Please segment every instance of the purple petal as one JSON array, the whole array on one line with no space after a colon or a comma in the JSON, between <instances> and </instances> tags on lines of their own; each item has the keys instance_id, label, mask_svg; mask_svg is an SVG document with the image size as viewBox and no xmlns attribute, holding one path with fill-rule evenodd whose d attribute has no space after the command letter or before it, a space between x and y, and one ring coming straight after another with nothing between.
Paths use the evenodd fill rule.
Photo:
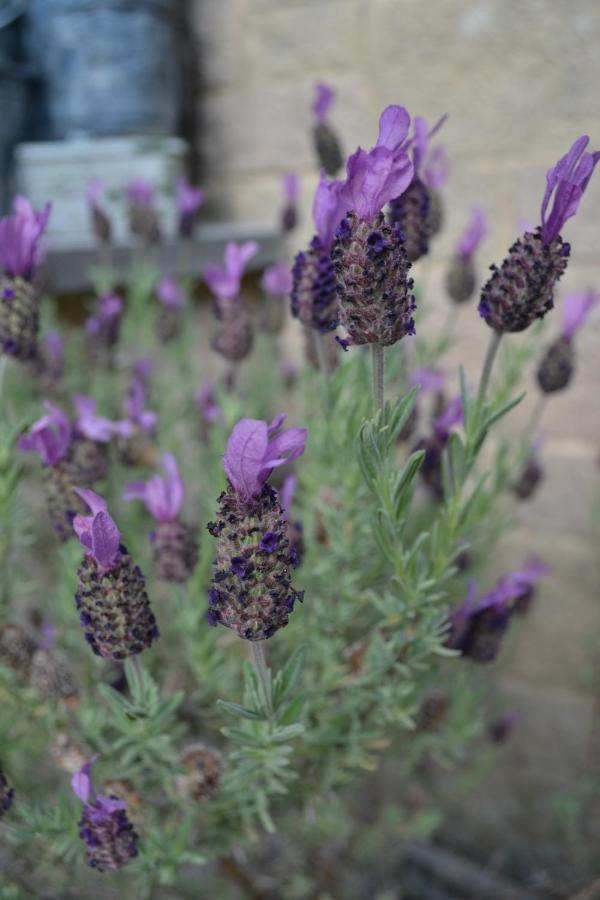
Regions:
<instances>
[{"instance_id":1,"label":"purple petal","mask_svg":"<svg viewBox=\"0 0 600 900\"><path fill-rule=\"evenodd\" d=\"M438 145L430 153L423 167L422 177L426 185L433 190L439 190L447 181L449 174L449 164L445 149L442 145Z\"/></svg>"},{"instance_id":2,"label":"purple petal","mask_svg":"<svg viewBox=\"0 0 600 900\"><path fill-rule=\"evenodd\" d=\"M444 411L433 423L433 430L440 438L446 438L453 427L458 424L464 422L464 412L462 406L462 400L460 395L456 395L450 402Z\"/></svg>"},{"instance_id":3,"label":"purple petal","mask_svg":"<svg viewBox=\"0 0 600 900\"><path fill-rule=\"evenodd\" d=\"M223 459L224 469L234 489L244 498L249 499L259 494L265 479L259 479L268 444L268 433L267 424L261 420L242 419L235 426L228 441Z\"/></svg>"},{"instance_id":4,"label":"purple petal","mask_svg":"<svg viewBox=\"0 0 600 900\"><path fill-rule=\"evenodd\" d=\"M204 192L199 188L192 186L184 177L177 179L176 186L176 203L178 212L180 216L190 216L195 214L201 206L204 201Z\"/></svg>"},{"instance_id":5,"label":"purple petal","mask_svg":"<svg viewBox=\"0 0 600 900\"><path fill-rule=\"evenodd\" d=\"M584 152L590 139L584 135L577 139L569 150L546 175L547 182L541 208L542 236L545 243L549 244L557 237L566 221L576 213L581 199L600 157L600 152L588 153ZM552 207L548 216L547 212L552 201Z\"/></svg>"},{"instance_id":6,"label":"purple petal","mask_svg":"<svg viewBox=\"0 0 600 900\"><path fill-rule=\"evenodd\" d=\"M488 227L485 212L480 208L473 208L470 221L467 227L463 233L457 245L457 254L465 259L472 256L488 233Z\"/></svg>"},{"instance_id":7,"label":"purple petal","mask_svg":"<svg viewBox=\"0 0 600 900\"><path fill-rule=\"evenodd\" d=\"M565 339L570 340L583 325L592 308L600 301L600 294L588 289L588 292L569 295L565 300L563 304L563 317L562 334Z\"/></svg>"},{"instance_id":8,"label":"purple petal","mask_svg":"<svg viewBox=\"0 0 600 900\"><path fill-rule=\"evenodd\" d=\"M92 554L101 567L105 568L109 568L114 561L119 550L120 542L120 533L116 525L108 513L103 510L94 515L91 530L92 543L91 546Z\"/></svg>"},{"instance_id":9,"label":"purple petal","mask_svg":"<svg viewBox=\"0 0 600 900\"><path fill-rule=\"evenodd\" d=\"M379 134L376 146L384 147L391 151L396 151L400 147L407 137L410 124L410 116L407 110L403 106L397 105L390 105L383 112L380 117L379 124Z\"/></svg>"},{"instance_id":10,"label":"purple petal","mask_svg":"<svg viewBox=\"0 0 600 900\"><path fill-rule=\"evenodd\" d=\"M422 368L412 373L410 377L410 382L411 388L420 384L421 393L432 391L439 391L443 388L447 378L446 374L432 368Z\"/></svg>"},{"instance_id":11,"label":"purple petal","mask_svg":"<svg viewBox=\"0 0 600 900\"><path fill-rule=\"evenodd\" d=\"M279 430L287 418L287 414L283 413L280 413L276 415L268 426L268 436L271 437Z\"/></svg>"},{"instance_id":12,"label":"purple petal","mask_svg":"<svg viewBox=\"0 0 600 900\"><path fill-rule=\"evenodd\" d=\"M285 430L270 440L261 471L260 475L265 481L274 468L294 460L304 453L307 436L307 428L292 428Z\"/></svg>"},{"instance_id":13,"label":"purple petal","mask_svg":"<svg viewBox=\"0 0 600 900\"><path fill-rule=\"evenodd\" d=\"M286 521L289 517L289 513L295 493L297 485L297 477L293 474L289 474L284 480L280 495L280 502Z\"/></svg>"},{"instance_id":14,"label":"purple petal","mask_svg":"<svg viewBox=\"0 0 600 900\"><path fill-rule=\"evenodd\" d=\"M315 83L315 98L312 107L312 111L318 125L323 123L327 117L333 102L335 95L334 90L328 85L324 83Z\"/></svg>"},{"instance_id":15,"label":"purple petal","mask_svg":"<svg viewBox=\"0 0 600 900\"><path fill-rule=\"evenodd\" d=\"M277 262L266 269L263 275L261 283L266 294L275 298L285 298L290 294L292 287L292 276L290 266L284 262Z\"/></svg>"},{"instance_id":16,"label":"purple petal","mask_svg":"<svg viewBox=\"0 0 600 900\"><path fill-rule=\"evenodd\" d=\"M313 204L313 217L317 231L323 247L328 252L331 248L335 233L341 220L350 207L347 201L347 195L345 191L345 182L334 180L328 180L324 171L321 171L320 180L315 193Z\"/></svg>"},{"instance_id":17,"label":"purple petal","mask_svg":"<svg viewBox=\"0 0 600 900\"><path fill-rule=\"evenodd\" d=\"M74 773L71 780L71 785L72 789L78 798L86 805L90 797L94 798L94 794L91 779L91 770L93 763L97 760L98 756L96 753L91 759L82 766L81 769Z\"/></svg>"},{"instance_id":18,"label":"purple petal","mask_svg":"<svg viewBox=\"0 0 600 900\"><path fill-rule=\"evenodd\" d=\"M413 165L406 152L393 152L380 145L367 153L360 148L347 160L347 179L341 192L342 201L348 209L353 209L362 220L370 222L381 209L391 200L401 195L409 185L413 176Z\"/></svg>"},{"instance_id":19,"label":"purple petal","mask_svg":"<svg viewBox=\"0 0 600 900\"><path fill-rule=\"evenodd\" d=\"M160 301L167 309L176 310L182 309L185 304L185 295L174 278L168 277L164 277L158 283L156 290L157 297Z\"/></svg>"},{"instance_id":20,"label":"purple petal","mask_svg":"<svg viewBox=\"0 0 600 900\"><path fill-rule=\"evenodd\" d=\"M124 501L129 502L133 500L137 500L146 501L146 482L133 481L128 483L122 497Z\"/></svg>"},{"instance_id":21,"label":"purple petal","mask_svg":"<svg viewBox=\"0 0 600 900\"><path fill-rule=\"evenodd\" d=\"M286 173L283 177L283 189L285 198L288 203L293 204L298 199L299 193L299 177L294 173Z\"/></svg>"},{"instance_id":22,"label":"purple petal","mask_svg":"<svg viewBox=\"0 0 600 900\"><path fill-rule=\"evenodd\" d=\"M125 192L127 200L132 204L147 207L153 206L155 190L152 184L142 179L133 179L126 187Z\"/></svg>"}]
</instances>

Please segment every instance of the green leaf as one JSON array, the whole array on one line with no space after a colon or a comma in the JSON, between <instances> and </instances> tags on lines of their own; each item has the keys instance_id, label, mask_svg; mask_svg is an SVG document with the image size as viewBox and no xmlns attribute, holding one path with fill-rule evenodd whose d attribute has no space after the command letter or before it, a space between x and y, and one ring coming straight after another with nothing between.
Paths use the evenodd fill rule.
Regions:
<instances>
[{"instance_id":1,"label":"green leaf","mask_svg":"<svg viewBox=\"0 0 600 900\"><path fill-rule=\"evenodd\" d=\"M217 705L234 715L251 720L262 720L263 718L262 714L244 707L238 704L225 701L218 699L217 701Z\"/></svg>"}]
</instances>

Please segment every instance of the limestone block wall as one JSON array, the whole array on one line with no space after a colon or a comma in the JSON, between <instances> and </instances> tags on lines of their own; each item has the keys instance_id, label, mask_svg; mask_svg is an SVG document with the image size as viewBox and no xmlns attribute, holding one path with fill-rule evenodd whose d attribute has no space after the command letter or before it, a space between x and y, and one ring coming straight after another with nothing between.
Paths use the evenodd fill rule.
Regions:
<instances>
[{"instance_id":1,"label":"limestone block wall","mask_svg":"<svg viewBox=\"0 0 600 900\"><path fill-rule=\"evenodd\" d=\"M360 143L369 147L376 137L378 115L385 105L397 101L432 121L447 111L449 118L442 135L453 169L445 191L447 226L426 266L427 292L432 313L422 327L439 329L447 314L441 281L450 252L473 204L483 205L491 221L491 233L481 253L482 275L491 261L500 261L523 221L537 224L546 171L582 132L590 134L593 146L600 147L600 5L597 0L303 0L193 0L193 17L203 83L198 99L204 179L214 215L271 223L277 221L282 173L295 170L302 178L303 225L290 253L311 234L310 205L317 176L310 137L310 104L315 80L329 81L339 92L332 119L349 153ZM531 819L531 791L539 805L538 830L545 823L542 799L556 786L569 787L586 767L594 705L600 690L589 663L600 632L600 578L598 570L598 525L593 531L593 506L600 498L600 308L580 339L576 386L552 400L544 414L546 485L535 500L520 509L518 520L493 567L499 572L532 551L551 561L556 572L543 589L537 607L507 651L496 675L510 705L521 705L524 716L499 782L485 788L506 800L483 822L487 834ZM574 249L563 291L600 286L600 174L596 174L577 217L564 230ZM469 377L476 378L489 332L472 307L461 311L456 327L459 340L447 363L466 360ZM521 428L534 402L533 380L530 395L507 427ZM558 314L548 324L549 337L558 327ZM475 802L472 815L483 805Z\"/></svg>"}]
</instances>

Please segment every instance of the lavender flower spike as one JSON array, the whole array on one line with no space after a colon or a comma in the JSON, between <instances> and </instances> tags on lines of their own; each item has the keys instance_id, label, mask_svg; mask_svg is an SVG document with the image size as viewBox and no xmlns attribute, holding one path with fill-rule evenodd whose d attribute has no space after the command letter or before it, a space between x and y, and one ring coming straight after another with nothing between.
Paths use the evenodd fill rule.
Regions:
<instances>
[{"instance_id":1,"label":"lavender flower spike","mask_svg":"<svg viewBox=\"0 0 600 900\"><path fill-rule=\"evenodd\" d=\"M20 196L15 199L12 214L0 220L0 265L6 274L0 280L0 351L22 361L33 360L37 354L37 336L39 324L39 299L31 282L34 270L41 260L40 240L47 224L51 208L48 203L42 212L36 213L25 198Z\"/></svg>"},{"instance_id":2,"label":"lavender flower spike","mask_svg":"<svg viewBox=\"0 0 600 900\"><path fill-rule=\"evenodd\" d=\"M185 305L185 295L175 279L171 277L164 277L157 283L156 294L162 306L161 312L157 322L157 329L159 337L166 343L176 337L180 330L182 322L181 312Z\"/></svg>"},{"instance_id":3,"label":"lavender flower spike","mask_svg":"<svg viewBox=\"0 0 600 900\"><path fill-rule=\"evenodd\" d=\"M426 119L415 116L413 136L406 146L412 145L413 157L413 173L409 186L396 197L391 199L388 217L390 224L398 224L405 238L405 247L410 261L415 262L428 252L430 233L430 210L431 202L429 188L421 174L428 151L430 137L439 130L445 120L444 116L430 131Z\"/></svg>"},{"instance_id":4,"label":"lavender flower spike","mask_svg":"<svg viewBox=\"0 0 600 900\"><path fill-rule=\"evenodd\" d=\"M205 383L198 391L196 395L196 404L200 414L201 420L201 436L204 441L208 440L208 435L211 428L218 422L224 419L223 411L217 399L215 385L211 383Z\"/></svg>"},{"instance_id":5,"label":"lavender flower spike","mask_svg":"<svg viewBox=\"0 0 600 900\"><path fill-rule=\"evenodd\" d=\"M218 324L212 345L214 349L231 362L236 362L246 357L252 348L253 338L252 328L246 309L240 296L241 280L246 264L258 251L258 244L251 241L241 245L230 242L226 247L223 267L210 266L205 269L205 280L217 299L215 306Z\"/></svg>"},{"instance_id":6,"label":"lavender flower spike","mask_svg":"<svg viewBox=\"0 0 600 900\"><path fill-rule=\"evenodd\" d=\"M441 191L449 176L449 166L447 156L443 145L438 145L429 153L425 162L422 167L422 179L429 192L429 210L427 218L427 228L430 239L434 237L442 230L445 218L444 203Z\"/></svg>"},{"instance_id":7,"label":"lavender flower spike","mask_svg":"<svg viewBox=\"0 0 600 900\"><path fill-rule=\"evenodd\" d=\"M250 241L240 245L230 241L226 246L223 267L211 266L206 267L204 274L207 285L219 300L224 301L236 299L240 291L242 275L248 262L258 251L259 247L255 241Z\"/></svg>"},{"instance_id":8,"label":"lavender flower spike","mask_svg":"<svg viewBox=\"0 0 600 900\"><path fill-rule=\"evenodd\" d=\"M143 501L157 524L153 537L153 554L158 576L161 580L173 582L185 582L192 573L197 561L197 543L192 529L180 522L179 517L184 502L185 490L184 482L180 476L175 458L172 454L163 454L162 461L165 477L154 475L146 482L129 482L123 498L128 501L138 499Z\"/></svg>"},{"instance_id":9,"label":"lavender flower spike","mask_svg":"<svg viewBox=\"0 0 600 900\"><path fill-rule=\"evenodd\" d=\"M93 178L88 184L86 190L86 199L91 216L93 230L96 238L100 244L109 244L111 240L112 230L112 226L111 221L103 206L101 201L102 197L105 192L105 184L101 179Z\"/></svg>"},{"instance_id":10,"label":"lavender flower spike","mask_svg":"<svg viewBox=\"0 0 600 900\"><path fill-rule=\"evenodd\" d=\"M313 132L313 139L320 168L324 169L329 176L335 176L342 166L343 162L343 157L338 138L336 134L327 120L335 95L334 91L328 84L318 82L315 86L315 97L312 107L312 111L314 119Z\"/></svg>"},{"instance_id":11,"label":"lavender flower spike","mask_svg":"<svg viewBox=\"0 0 600 900\"><path fill-rule=\"evenodd\" d=\"M79 582L75 600L86 639L95 655L120 660L143 651L159 636L155 618L151 611L143 575L121 543L119 530L108 512L106 501L91 490L74 489L91 511L91 515L77 515L73 522L73 528L86 552L78 573Z\"/></svg>"},{"instance_id":12,"label":"lavender flower spike","mask_svg":"<svg viewBox=\"0 0 600 900\"><path fill-rule=\"evenodd\" d=\"M406 141L410 120L408 112L402 106L389 106L381 115L378 141L375 147L367 153L360 148L347 161L347 178L340 190L336 213L343 215L344 210L350 210L339 225L332 253L334 263L341 324L345 327L352 344L376 344L388 346L414 331L413 313L416 307L412 292L413 282L409 275L410 263L404 243L404 237L398 225L387 225L381 210L391 199L399 197L412 181L414 165L406 153Z\"/></svg>"},{"instance_id":13,"label":"lavender flower spike","mask_svg":"<svg viewBox=\"0 0 600 900\"><path fill-rule=\"evenodd\" d=\"M292 271L291 311L293 316L301 321L303 325L324 333L336 329L339 317L334 265L330 255L336 229L345 210L341 196L343 181L328 181L323 171L313 201L313 217L317 233L313 238L307 251L299 253L296 257Z\"/></svg>"},{"instance_id":14,"label":"lavender flower spike","mask_svg":"<svg viewBox=\"0 0 600 900\"><path fill-rule=\"evenodd\" d=\"M590 311L600 299L600 295L592 290L583 293L568 295L563 304L563 321L559 337L547 348L538 367L536 375L539 387L543 393L548 394L563 390L570 384L575 370L576 358L576 352L573 339L578 330L582 327Z\"/></svg>"},{"instance_id":15,"label":"lavender flower spike","mask_svg":"<svg viewBox=\"0 0 600 900\"><path fill-rule=\"evenodd\" d=\"M129 206L129 226L132 234L148 244L154 244L159 242L161 237L160 223L154 206L155 190L152 184L142 179L134 179L126 186L125 193Z\"/></svg>"},{"instance_id":16,"label":"lavender flower spike","mask_svg":"<svg viewBox=\"0 0 600 900\"><path fill-rule=\"evenodd\" d=\"M473 261L473 257L480 244L488 233L487 221L484 211L479 208L473 208L470 221L457 244L455 254L447 275L446 284L449 296L455 303L462 303L468 301L475 291L477 277Z\"/></svg>"},{"instance_id":17,"label":"lavender flower spike","mask_svg":"<svg viewBox=\"0 0 600 900\"><path fill-rule=\"evenodd\" d=\"M283 180L284 205L281 214L281 228L284 233L294 230L298 222L298 218L297 205L299 193L299 180L296 174L291 172L284 174Z\"/></svg>"},{"instance_id":18,"label":"lavender flower spike","mask_svg":"<svg viewBox=\"0 0 600 900\"><path fill-rule=\"evenodd\" d=\"M204 201L204 192L190 184L187 179L182 177L177 180L175 188L177 209L179 217L179 236L183 238L188 238L192 237L197 219L197 214Z\"/></svg>"},{"instance_id":19,"label":"lavender flower spike","mask_svg":"<svg viewBox=\"0 0 600 900\"><path fill-rule=\"evenodd\" d=\"M585 151L590 138L583 136L574 142L568 153L547 173L547 183L541 209L541 225L532 232L527 232L513 244L500 267L492 266L492 275L482 291L479 307L480 314L496 332L518 332L525 329L537 318L542 318L554 305L554 289L567 267L571 246L563 240L559 232L567 220L574 215L600 156L600 151L589 153Z\"/></svg>"},{"instance_id":20,"label":"lavender flower spike","mask_svg":"<svg viewBox=\"0 0 600 900\"><path fill-rule=\"evenodd\" d=\"M18 448L23 451L32 451L37 453L45 466L53 466L66 456L70 448L72 437L71 425L68 416L58 407L46 400L43 405L47 413L34 423L27 434L22 435L17 442Z\"/></svg>"},{"instance_id":21,"label":"lavender flower spike","mask_svg":"<svg viewBox=\"0 0 600 900\"><path fill-rule=\"evenodd\" d=\"M126 802L115 797L96 794L93 788L91 778L91 767L97 758L96 754L72 776L71 783L72 790L84 805L79 825L79 836L86 843L88 864L100 872L120 869L131 861L138 853L137 846L138 836L126 815Z\"/></svg>"},{"instance_id":22,"label":"lavender flower spike","mask_svg":"<svg viewBox=\"0 0 600 900\"><path fill-rule=\"evenodd\" d=\"M279 415L270 425L260 420L243 419L235 426L229 439L223 459L224 467L229 479L228 488L219 496L219 510L215 521L208 524L209 533L217 539L217 552L209 598L208 620L211 625L222 624L232 629L241 637L248 640L265 640L286 625L295 602L303 596L292 587L291 572L297 561L284 511L276 493L266 482L273 469L300 456L304 451L307 430L297 428L280 431L285 416Z\"/></svg>"},{"instance_id":23,"label":"lavender flower spike","mask_svg":"<svg viewBox=\"0 0 600 900\"><path fill-rule=\"evenodd\" d=\"M72 523L75 515L84 509L80 499L73 491L73 485L77 483L82 472L74 454L75 441L72 427L68 417L61 409L45 401L46 415L33 424L28 433L21 436L17 445L20 450L36 452L42 460L44 489L49 517L53 528L60 540L65 541L73 536Z\"/></svg>"},{"instance_id":24,"label":"lavender flower spike","mask_svg":"<svg viewBox=\"0 0 600 900\"><path fill-rule=\"evenodd\" d=\"M279 261L266 269L261 280L261 285L266 296L261 317L261 327L267 334L278 334L284 326L288 298L293 288L293 278L289 265L285 262Z\"/></svg>"},{"instance_id":25,"label":"lavender flower spike","mask_svg":"<svg viewBox=\"0 0 600 900\"><path fill-rule=\"evenodd\" d=\"M477 587L475 582L471 581L467 597L462 605L454 609L449 616L451 628L447 643L449 648L461 650L464 655L479 663L492 662L497 656L504 636L513 614L524 612L524 606L530 604L537 580L549 572L549 567L539 561L531 560L522 571L511 572L504 576L490 592L477 599Z\"/></svg>"}]
</instances>

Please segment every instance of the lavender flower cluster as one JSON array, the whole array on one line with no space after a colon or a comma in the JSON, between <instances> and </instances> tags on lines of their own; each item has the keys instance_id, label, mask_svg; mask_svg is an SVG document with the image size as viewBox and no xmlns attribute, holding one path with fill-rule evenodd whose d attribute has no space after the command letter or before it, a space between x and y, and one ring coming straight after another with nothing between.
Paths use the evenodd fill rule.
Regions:
<instances>
[{"instance_id":1,"label":"lavender flower cluster","mask_svg":"<svg viewBox=\"0 0 600 900\"><path fill-rule=\"evenodd\" d=\"M292 511L297 474L275 482L275 471L300 459L308 444L308 428L284 428L284 412L270 420L240 416L240 388L231 375L255 347L254 321L243 290L244 273L261 248L253 241L227 244L222 265L206 266L203 280L215 298L212 347L230 367L224 384L204 383L195 396L203 461L212 460L215 440L221 442L223 472L215 516L206 527L215 544L209 587L204 542L199 543L199 515L190 521L184 514L187 489L176 454L159 450L162 422L153 407L152 375L169 348L183 346L189 291L171 272L162 271L151 289L158 306L154 331L161 358L140 358L130 366L127 387L111 396L70 393L65 382L66 357L62 337L53 331L39 339L40 297L35 275L43 259L42 239L52 207L36 213L25 198L16 198L13 213L0 221L0 352L19 363L52 399L43 399L44 415L19 430L17 449L39 456L49 520L61 543L77 538L83 549L73 604L84 638L92 653L116 667L152 649L161 636L155 612L168 619L139 565L136 535L128 532L127 546L112 515L114 462L145 472L122 486L120 500L141 502L152 521L149 537L153 575L167 592L185 585L197 603L196 587L208 590L202 627L221 625L251 644L271 732L274 726L272 682L264 660L264 643L286 626L305 593L295 586L295 571L304 557L304 530ZM443 146L433 144L446 116L432 126L400 105L390 105L380 115L377 142L368 152L359 147L345 162L345 177L337 179L345 160L329 117L335 95L328 85L318 84L313 107L313 136L321 170L312 208L315 234L291 266L280 258L263 272L260 330L275 343L285 324L286 304L308 335L326 377L338 348L322 341L341 328L337 341L344 348L373 345L377 402L376 427L392 431L383 399L383 350L416 333L413 267L426 255L445 218L441 192L449 171ZM553 308L556 285L566 271L571 250L560 231L577 210L600 156L587 151L588 137L582 136L548 173L539 226L517 238L481 290L478 313L493 332L493 348L504 333L523 331ZM394 435L394 453L409 440L424 491L437 510L448 502L452 452L456 452L458 427L484 420L492 355L474 404L466 390L455 396L445 394L447 375L437 364L415 367L405 381L419 393ZM465 600L447 611L442 646L478 664L496 660L511 621L529 611L539 579L551 570L533 558L520 570L509 572L482 596L472 579ZM83 805L78 829L90 866L100 872L122 868L138 855L138 837L122 794L96 794L90 778L94 756L77 767L71 786ZM80 697L69 662L56 646L52 623L45 622L37 641L16 623L0 624L0 659L40 695L75 705ZM83 329L89 367L116 385L123 367L122 352L129 302L123 292L101 291ZM535 379L543 396L565 389L572 379L575 365L574 339L600 295L589 291L568 296L563 304L561 329L540 360ZM451 258L445 282L455 315L477 292L476 255L489 230L484 211L476 206ZM212 796L220 781L222 760L217 750L195 743L180 758L177 785L199 801ZM131 234L145 247L157 246L164 238L153 185L137 179L125 191ZM93 179L86 196L92 226L102 258L114 243L106 186ZM181 178L175 187L178 241L192 243L204 193ZM290 235L298 225L300 186L295 173L285 173L280 221L281 234ZM532 496L542 476L535 442L512 489L521 500ZM421 708L416 727L426 730L447 708L435 693ZM452 547L448 579L470 567L468 548ZM10 812L15 792L0 767L0 819ZM403 484L400 478L377 512L380 521L393 516ZM320 509L307 543L326 547L330 538ZM352 674L364 673L369 637L350 653ZM381 446L374 437L378 486L388 473ZM496 726L497 741L512 727L508 719ZM260 718L258 711L237 707L252 722ZM335 490L321 506L336 509ZM318 580L318 566L306 574L309 585ZM382 626L378 633L384 647L390 636ZM342 536L351 543L356 522ZM428 406L430 420L418 436Z\"/></svg>"}]
</instances>

